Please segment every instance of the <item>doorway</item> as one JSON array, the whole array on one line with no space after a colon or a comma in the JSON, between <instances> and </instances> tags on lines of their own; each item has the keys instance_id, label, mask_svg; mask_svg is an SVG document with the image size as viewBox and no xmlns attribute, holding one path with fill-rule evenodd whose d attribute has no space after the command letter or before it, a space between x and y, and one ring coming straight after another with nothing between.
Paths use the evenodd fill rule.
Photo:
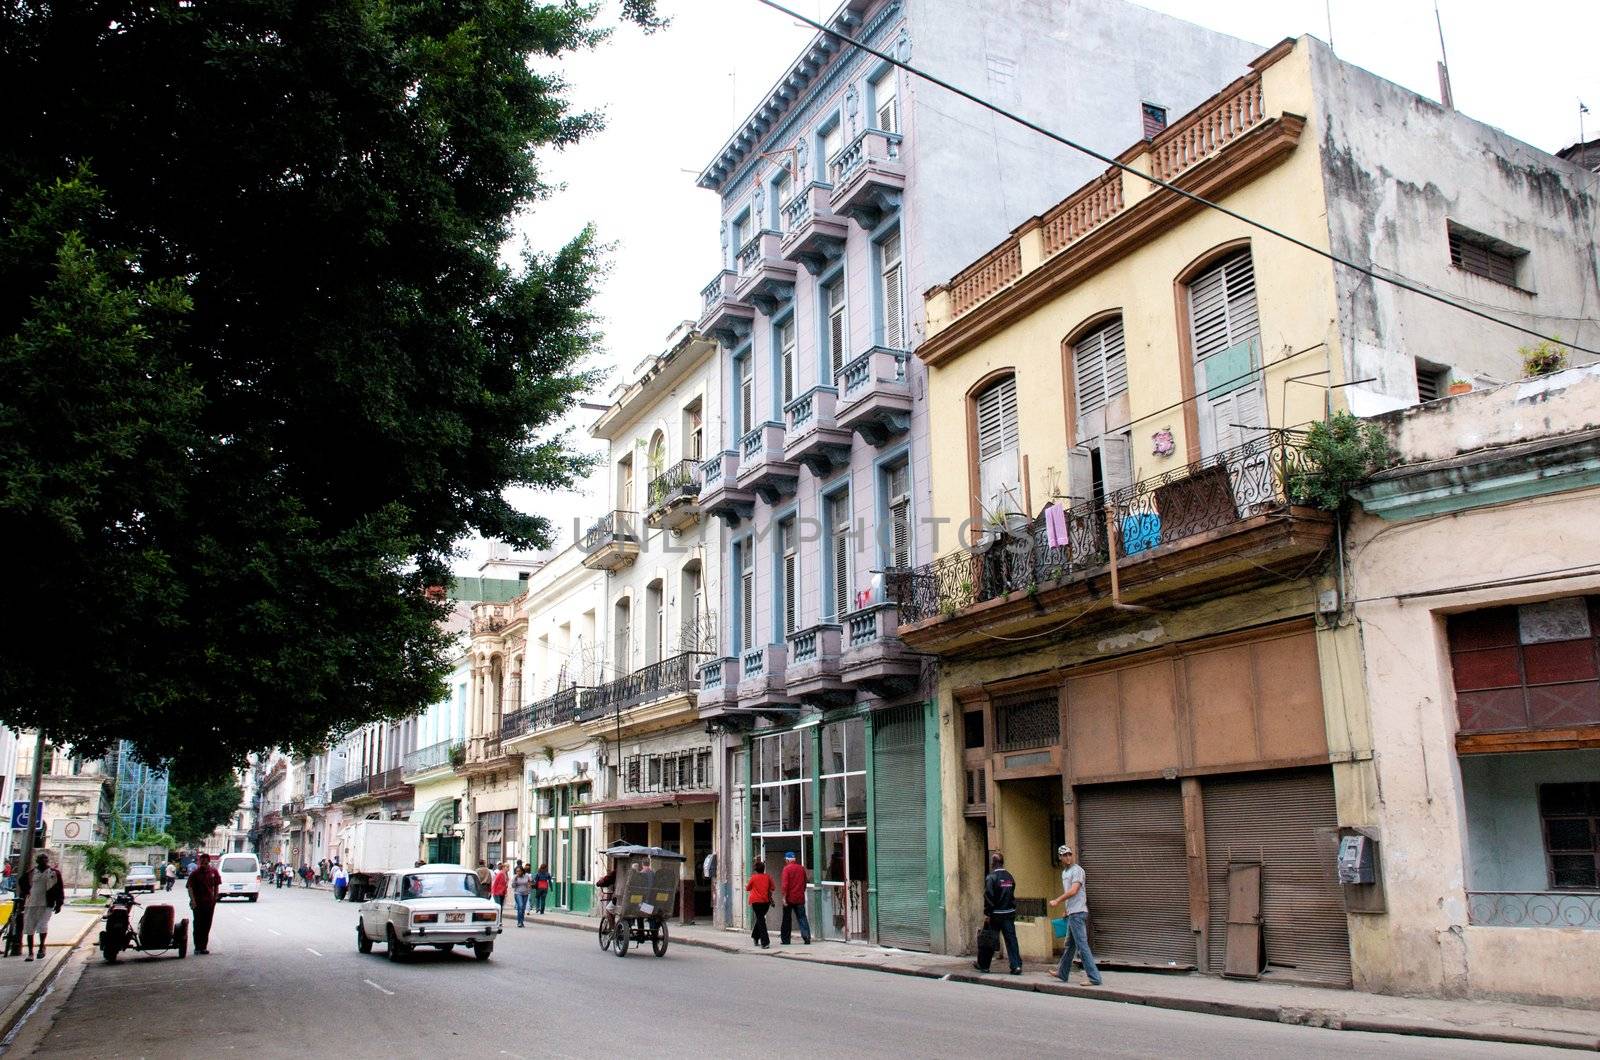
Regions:
<instances>
[{"instance_id":1,"label":"doorway","mask_svg":"<svg viewBox=\"0 0 1600 1060\"><path fill-rule=\"evenodd\" d=\"M1016 880L1016 901L1019 917L1038 917L1047 915L1047 901L1059 893L1059 870L1054 852L1064 837L1062 783L1059 776L995 781L996 821L1007 868Z\"/></svg>"}]
</instances>

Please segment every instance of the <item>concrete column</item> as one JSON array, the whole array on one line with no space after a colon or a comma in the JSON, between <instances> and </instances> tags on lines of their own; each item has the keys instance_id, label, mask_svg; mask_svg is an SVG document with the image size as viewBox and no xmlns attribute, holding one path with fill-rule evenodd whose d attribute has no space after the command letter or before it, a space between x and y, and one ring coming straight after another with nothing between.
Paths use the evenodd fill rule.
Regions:
<instances>
[{"instance_id":1,"label":"concrete column","mask_svg":"<svg viewBox=\"0 0 1600 1060\"><path fill-rule=\"evenodd\" d=\"M680 874L679 893L679 903L681 922L685 924L693 924L695 920L694 901L694 887L699 861L703 856L703 852L697 850L694 845L694 819L682 819L680 823L680 851L687 859Z\"/></svg>"}]
</instances>

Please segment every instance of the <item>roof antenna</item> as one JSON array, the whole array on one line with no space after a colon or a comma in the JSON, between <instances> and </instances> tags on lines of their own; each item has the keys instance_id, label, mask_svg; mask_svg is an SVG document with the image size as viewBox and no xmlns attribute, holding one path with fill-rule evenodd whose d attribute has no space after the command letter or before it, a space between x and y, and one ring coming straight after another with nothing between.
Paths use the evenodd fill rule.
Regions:
<instances>
[{"instance_id":1,"label":"roof antenna","mask_svg":"<svg viewBox=\"0 0 1600 1060\"><path fill-rule=\"evenodd\" d=\"M1332 0L1325 0L1325 17L1328 35L1328 44L1330 50L1335 50L1333 28L1331 14L1331 4Z\"/></svg>"},{"instance_id":2,"label":"roof antenna","mask_svg":"<svg viewBox=\"0 0 1600 1060\"><path fill-rule=\"evenodd\" d=\"M1440 102L1445 109L1454 110L1453 97L1450 84L1448 69L1448 64L1441 18L1439 13L1438 0L1434 0L1434 7L1439 36L1441 52L1441 60L1437 63L1440 88Z\"/></svg>"}]
</instances>

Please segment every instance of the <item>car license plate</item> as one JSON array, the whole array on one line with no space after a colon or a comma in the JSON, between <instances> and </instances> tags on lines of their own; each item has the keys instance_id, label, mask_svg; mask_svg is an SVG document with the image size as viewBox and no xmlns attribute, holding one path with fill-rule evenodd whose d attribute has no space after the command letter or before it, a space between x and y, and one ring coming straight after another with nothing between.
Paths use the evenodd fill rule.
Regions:
<instances>
[{"instance_id":1,"label":"car license plate","mask_svg":"<svg viewBox=\"0 0 1600 1060\"><path fill-rule=\"evenodd\" d=\"M233 884L231 886L233 890L238 891L242 891L244 888L244 884Z\"/></svg>"},{"instance_id":2,"label":"car license plate","mask_svg":"<svg viewBox=\"0 0 1600 1060\"><path fill-rule=\"evenodd\" d=\"M466 914L463 912L448 912L446 915L446 922L451 923L460 923L465 921Z\"/></svg>"}]
</instances>

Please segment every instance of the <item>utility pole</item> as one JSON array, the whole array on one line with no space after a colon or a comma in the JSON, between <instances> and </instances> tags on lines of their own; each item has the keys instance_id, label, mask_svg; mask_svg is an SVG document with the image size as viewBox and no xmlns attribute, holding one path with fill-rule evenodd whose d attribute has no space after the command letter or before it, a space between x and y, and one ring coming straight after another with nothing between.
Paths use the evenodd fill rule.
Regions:
<instances>
[{"instance_id":1,"label":"utility pole","mask_svg":"<svg viewBox=\"0 0 1600 1060\"><path fill-rule=\"evenodd\" d=\"M46 738L45 732L41 728L37 733L29 799L27 806L28 822L24 837L17 877L13 909L8 928L3 955L7 957L20 955L22 939L23 897L21 891L21 876L31 868L34 850L34 836L42 821L34 819L39 806Z\"/></svg>"}]
</instances>

